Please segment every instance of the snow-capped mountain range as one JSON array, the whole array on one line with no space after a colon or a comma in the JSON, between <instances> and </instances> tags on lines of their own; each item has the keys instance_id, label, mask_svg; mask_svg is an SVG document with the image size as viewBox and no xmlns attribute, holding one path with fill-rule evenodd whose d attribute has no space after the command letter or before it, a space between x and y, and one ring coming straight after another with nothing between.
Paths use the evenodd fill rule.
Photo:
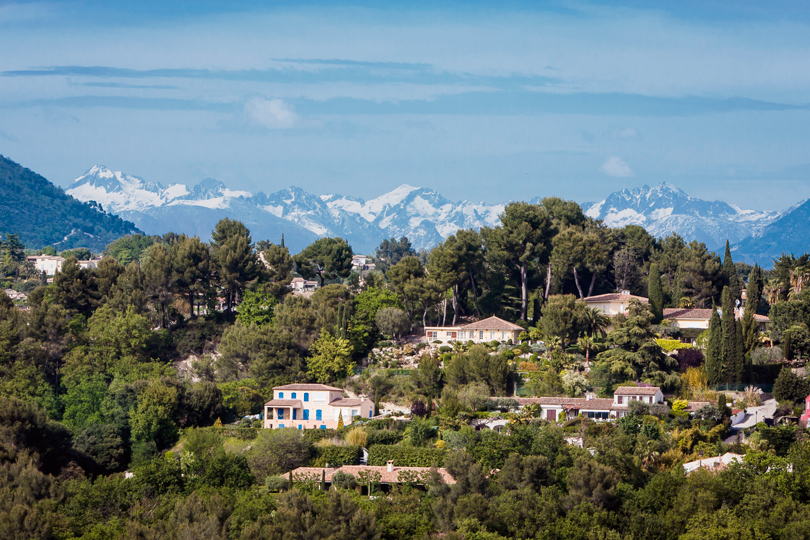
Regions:
<instances>
[{"instance_id":1,"label":"snow-capped mountain range","mask_svg":"<svg viewBox=\"0 0 810 540\"><path fill-rule=\"evenodd\" d=\"M628 225L640 225L655 237L663 237L675 232L679 234L687 241L696 240L703 242L711 249L724 245L727 239L733 244L755 234L780 216L780 212L745 210L721 201L707 201L694 198L668 182L652 187L646 186L614 192L602 201L592 204L583 205L586 215L593 218L602 220L611 227L622 227Z\"/></svg>"},{"instance_id":2,"label":"snow-capped mountain range","mask_svg":"<svg viewBox=\"0 0 810 540\"><path fill-rule=\"evenodd\" d=\"M368 201L358 198L334 194L319 196L313 195L297 187L292 187L270 194L231 190L218 180L208 179L190 188L182 183L166 186L97 165L75 180L65 191L81 201L96 201L109 213L131 221L148 234L161 234L170 231L194 234L207 239L216 222L223 217L239 218L251 229L254 240L267 239L278 242L283 232L286 244L294 251L302 248L318 237L335 236L345 237L357 252L372 252L384 238L408 237L415 249L430 248L461 228L477 228L496 225L505 205L449 201L431 189L403 185L386 194Z\"/></svg>"},{"instance_id":3,"label":"snow-capped mountain range","mask_svg":"<svg viewBox=\"0 0 810 540\"><path fill-rule=\"evenodd\" d=\"M283 234L287 245L295 252L322 236L339 236L347 239L356 252L372 252L382 239L408 237L415 249L431 248L459 229L495 226L505 205L449 201L433 190L403 185L379 197L366 201L360 198L335 194L316 196L295 186L270 194L231 190L217 180L207 179L192 187L181 184L165 186L97 165L75 180L65 192L82 201L96 201L109 213L131 221L148 234L162 234L170 231L196 235L207 240L218 219L229 217L241 220L251 229L254 241L264 239L278 242ZM635 223L659 238L675 231L686 239L705 242L710 249L718 249L729 239L733 244L758 234L783 214L742 209L720 201L706 201L694 198L672 185L663 183L657 186L626 189L612 194L602 201L582 205L586 214L615 228Z\"/></svg>"}]
</instances>

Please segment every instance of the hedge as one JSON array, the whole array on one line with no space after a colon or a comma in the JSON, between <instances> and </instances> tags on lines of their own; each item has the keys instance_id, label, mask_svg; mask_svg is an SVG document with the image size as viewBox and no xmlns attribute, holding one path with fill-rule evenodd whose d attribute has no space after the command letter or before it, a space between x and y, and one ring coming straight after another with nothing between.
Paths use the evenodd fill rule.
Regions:
<instances>
[{"instance_id":1,"label":"hedge","mask_svg":"<svg viewBox=\"0 0 810 540\"><path fill-rule=\"evenodd\" d=\"M655 339L656 343L666 352L670 352L681 349L689 349L693 348L691 344L684 343L677 339Z\"/></svg>"},{"instance_id":2,"label":"hedge","mask_svg":"<svg viewBox=\"0 0 810 540\"><path fill-rule=\"evenodd\" d=\"M438 466L442 465L446 452L444 449L416 447L411 447L384 445L370 445L368 460L368 464L374 466L385 466L389 460L393 460L395 466L427 467Z\"/></svg>"},{"instance_id":3,"label":"hedge","mask_svg":"<svg viewBox=\"0 0 810 540\"><path fill-rule=\"evenodd\" d=\"M338 467L344 465L354 465L359 464L361 453L361 447L352 445L343 446L331 445L332 446L313 447L313 455L311 461L311 466L318 467L324 467L328 463L330 467Z\"/></svg>"},{"instance_id":4,"label":"hedge","mask_svg":"<svg viewBox=\"0 0 810 540\"><path fill-rule=\"evenodd\" d=\"M403 432L388 430L386 429L382 430L376 429L378 430L368 430L367 435L367 446L380 445L394 445L400 442L403 438Z\"/></svg>"}]
</instances>

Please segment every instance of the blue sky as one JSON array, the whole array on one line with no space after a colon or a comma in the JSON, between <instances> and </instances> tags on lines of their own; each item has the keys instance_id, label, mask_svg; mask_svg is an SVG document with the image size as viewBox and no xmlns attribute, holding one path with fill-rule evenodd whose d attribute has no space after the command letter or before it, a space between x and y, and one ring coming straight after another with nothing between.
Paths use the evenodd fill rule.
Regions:
<instances>
[{"instance_id":1,"label":"blue sky","mask_svg":"<svg viewBox=\"0 0 810 540\"><path fill-rule=\"evenodd\" d=\"M194 184L207 177L219 178L233 188L271 192L294 184L314 193L339 193L371 198L404 183L434 188L449 198L493 202L556 195L583 202L597 200L618 189L668 181L695 195L757 209L782 209L810 195L810 10L801 2L445 2L408 2L407 8L381 2L4 2L0 2L0 152L63 186L97 163L157 182Z\"/></svg>"}]
</instances>

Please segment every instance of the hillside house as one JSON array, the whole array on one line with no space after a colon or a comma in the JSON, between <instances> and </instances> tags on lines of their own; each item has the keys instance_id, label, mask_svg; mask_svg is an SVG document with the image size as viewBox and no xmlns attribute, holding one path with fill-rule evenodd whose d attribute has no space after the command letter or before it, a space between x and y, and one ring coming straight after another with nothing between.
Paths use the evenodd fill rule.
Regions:
<instances>
[{"instance_id":1,"label":"hillside house","mask_svg":"<svg viewBox=\"0 0 810 540\"><path fill-rule=\"evenodd\" d=\"M343 425L350 425L355 417L370 418L374 415L374 405L372 401L363 397L357 398L345 398L341 389L321 384L291 384L273 388L273 399L264 404L264 429L274 429L292 427L299 429L334 429L338 427L339 417L343 416Z\"/></svg>"},{"instance_id":2,"label":"hillside house","mask_svg":"<svg viewBox=\"0 0 810 540\"><path fill-rule=\"evenodd\" d=\"M301 277L294 277L290 282L289 286L294 292L315 291L318 287L318 281L306 280Z\"/></svg>"},{"instance_id":3,"label":"hillside house","mask_svg":"<svg viewBox=\"0 0 810 540\"><path fill-rule=\"evenodd\" d=\"M649 303L647 298L630 294L628 290L615 293L608 293L594 296L590 296L583 299L587 306L591 308L596 309L611 317L621 314L626 314L630 301L634 299L644 303Z\"/></svg>"},{"instance_id":4,"label":"hillside house","mask_svg":"<svg viewBox=\"0 0 810 540\"><path fill-rule=\"evenodd\" d=\"M542 418L549 421L558 421L562 412L565 419L575 418L580 415L598 421L603 421L617 419L629 413L629 403L633 401L639 401L650 404L663 403L663 394L659 387L618 387L614 393L613 399L599 398L588 396L584 398L553 397L519 398L515 399L521 406L536 404L540 406Z\"/></svg>"},{"instance_id":5,"label":"hillside house","mask_svg":"<svg viewBox=\"0 0 810 540\"><path fill-rule=\"evenodd\" d=\"M36 256L30 256L26 257L26 260L33 263L36 269L40 272L45 272L47 276L53 276L56 272L61 270L61 267L65 260L65 258L60 256L42 255L38 255Z\"/></svg>"},{"instance_id":6,"label":"hillside house","mask_svg":"<svg viewBox=\"0 0 810 540\"><path fill-rule=\"evenodd\" d=\"M465 325L448 327L425 327L425 342L441 341L446 343L471 341L475 343L486 343L494 341L505 342L511 340L513 344L518 342L520 333L524 331L522 327L499 318L494 316L486 319Z\"/></svg>"},{"instance_id":7,"label":"hillside house","mask_svg":"<svg viewBox=\"0 0 810 540\"><path fill-rule=\"evenodd\" d=\"M708 329L712 313L712 309L678 308L664 308L663 313L664 319L670 320L674 326L683 329L691 328L694 329ZM755 314L754 318L759 330L763 332L767 330L767 325L771 320L766 316ZM739 309L735 311L735 319L741 319L744 314L744 310ZM722 316L722 310L718 309L718 313Z\"/></svg>"}]
</instances>

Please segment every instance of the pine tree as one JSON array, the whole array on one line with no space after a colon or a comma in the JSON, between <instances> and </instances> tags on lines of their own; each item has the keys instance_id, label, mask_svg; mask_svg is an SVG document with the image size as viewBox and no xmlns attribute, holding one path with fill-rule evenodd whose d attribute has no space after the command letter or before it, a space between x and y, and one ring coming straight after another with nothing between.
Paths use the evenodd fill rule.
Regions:
<instances>
[{"instance_id":1,"label":"pine tree","mask_svg":"<svg viewBox=\"0 0 810 540\"><path fill-rule=\"evenodd\" d=\"M716 309L712 309L712 314L709 325L709 334L706 352L705 366L707 374L707 378L710 385L716 385L722 383L722 367L723 363L722 358L722 323L719 315Z\"/></svg>"},{"instance_id":2,"label":"pine tree","mask_svg":"<svg viewBox=\"0 0 810 540\"><path fill-rule=\"evenodd\" d=\"M283 232L282 234L280 246L281 248L285 248L285 240Z\"/></svg>"},{"instance_id":3,"label":"pine tree","mask_svg":"<svg viewBox=\"0 0 810 540\"><path fill-rule=\"evenodd\" d=\"M653 315L653 323L657 324L660 323L663 318L663 292L658 265L653 262L650 266L648 282L648 292L649 302Z\"/></svg>"}]
</instances>

